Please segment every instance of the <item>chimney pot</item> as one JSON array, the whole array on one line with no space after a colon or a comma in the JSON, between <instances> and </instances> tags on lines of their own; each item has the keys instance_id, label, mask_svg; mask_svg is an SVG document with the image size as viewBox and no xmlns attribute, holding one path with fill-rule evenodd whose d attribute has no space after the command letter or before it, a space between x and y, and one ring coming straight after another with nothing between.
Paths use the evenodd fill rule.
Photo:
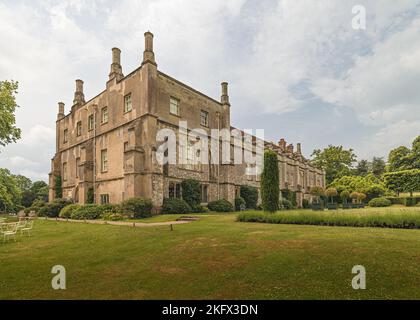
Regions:
<instances>
[{"instance_id":1,"label":"chimney pot","mask_svg":"<svg viewBox=\"0 0 420 320\"><path fill-rule=\"evenodd\" d=\"M83 81L79 79L77 79L76 82L76 90L75 90L73 103L74 105L79 104L84 104L85 102L85 100L83 90Z\"/></svg>"},{"instance_id":2,"label":"chimney pot","mask_svg":"<svg viewBox=\"0 0 420 320\"><path fill-rule=\"evenodd\" d=\"M124 77L123 76L121 64L121 50L118 48L114 47L113 49L112 47L112 62L109 75L109 80L110 80L116 77L118 81L119 80Z\"/></svg>"},{"instance_id":3,"label":"chimney pot","mask_svg":"<svg viewBox=\"0 0 420 320\"><path fill-rule=\"evenodd\" d=\"M151 64L156 64L153 49L153 34L149 31L148 31L144 33L145 41L145 49L143 55L143 62L142 64L149 62L153 63Z\"/></svg>"},{"instance_id":4,"label":"chimney pot","mask_svg":"<svg viewBox=\"0 0 420 320\"><path fill-rule=\"evenodd\" d=\"M301 154L301 143L297 143L297 153L300 154Z\"/></svg>"},{"instance_id":5,"label":"chimney pot","mask_svg":"<svg viewBox=\"0 0 420 320\"><path fill-rule=\"evenodd\" d=\"M61 119L62 118L65 116L65 112L64 107L65 109L65 104L62 102L58 102L58 112L57 119Z\"/></svg>"},{"instance_id":6,"label":"chimney pot","mask_svg":"<svg viewBox=\"0 0 420 320\"><path fill-rule=\"evenodd\" d=\"M223 104L230 105L229 101L228 88L228 83L226 82L222 82L221 85L222 89L221 102Z\"/></svg>"}]
</instances>

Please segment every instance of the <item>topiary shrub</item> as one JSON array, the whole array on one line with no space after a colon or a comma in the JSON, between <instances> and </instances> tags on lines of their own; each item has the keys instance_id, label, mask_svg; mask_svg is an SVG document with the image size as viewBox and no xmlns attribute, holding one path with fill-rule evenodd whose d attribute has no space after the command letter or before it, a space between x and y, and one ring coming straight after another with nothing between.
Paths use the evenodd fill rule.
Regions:
<instances>
[{"instance_id":1,"label":"topiary shrub","mask_svg":"<svg viewBox=\"0 0 420 320\"><path fill-rule=\"evenodd\" d=\"M238 211L243 211L246 207L246 201L241 197L236 197L235 200L235 210Z\"/></svg>"},{"instance_id":2,"label":"topiary shrub","mask_svg":"<svg viewBox=\"0 0 420 320\"><path fill-rule=\"evenodd\" d=\"M153 204L151 200L152 199L148 199L139 197L137 198L133 198L126 200L122 202L121 207L122 210L125 215L132 216L135 218L141 218L150 217L152 214Z\"/></svg>"},{"instance_id":3,"label":"topiary shrub","mask_svg":"<svg viewBox=\"0 0 420 320\"><path fill-rule=\"evenodd\" d=\"M408 197L404 199L406 200L404 201L406 206L415 206L416 204L416 198L412 197Z\"/></svg>"},{"instance_id":4,"label":"topiary shrub","mask_svg":"<svg viewBox=\"0 0 420 320\"><path fill-rule=\"evenodd\" d=\"M60 218L69 219L71 218L72 213L81 207L81 205L77 204L71 204L61 209L59 216Z\"/></svg>"},{"instance_id":5,"label":"topiary shrub","mask_svg":"<svg viewBox=\"0 0 420 320\"><path fill-rule=\"evenodd\" d=\"M209 210L219 212L229 212L233 211L233 205L228 201L224 199L219 199L221 200L216 200L208 203L208 206Z\"/></svg>"},{"instance_id":6,"label":"topiary shrub","mask_svg":"<svg viewBox=\"0 0 420 320\"><path fill-rule=\"evenodd\" d=\"M382 198L375 198L369 201L368 205L371 207L387 207L391 205L391 201L385 198L381 197Z\"/></svg>"},{"instance_id":7,"label":"topiary shrub","mask_svg":"<svg viewBox=\"0 0 420 320\"><path fill-rule=\"evenodd\" d=\"M266 150L264 154L264 166L263 171L261 175L261 192L262 206L264 211L275 212L279 207L279 171L278 164L277 153L271 150Z\"/></svg>"},{"instance_id":8,"label":"topiary shrub","mask_svg":"<svg viewBox=\"0 0 420 320\"><path fill-rule=\"evenodd\" d=\"M188 203L182 199L176 198L165 198L163 202L162 213L165 214L181 214L190 213L192 210Z\"/></svg>"},{"instance_id":9,"label":"topiary shrub","mask_svg":"<svg viewBox=\"0 0 420 320\"><path fill-rule=\"evenodd\" d=\"M240 189L240 197L245 201L246 207L246 208L251 209L255 209L257 208L258 196L258 190L256 187L248 186L241 186Z\"/></svg>"},{"instance_id":10,"label":"topiary shrub","mask_svg":"<svg viewBox=\"0 0 420 320\"><path fill-rule=\"evenodd\" d=\"M186 179L181 182L182 194L182 196L183 200L187 202L191 207L195 206L200 205L201 201L201 187L200 183L196 180L192 179Z\"/></svg>"},{"instance_id":11,"label":"topiary shrub","mask_svg":"<svg viewBox=\"0 0 420 320\"><path fill-rule=\"evenodd\" d=\"M71 202L73 201L66 199L57 199L52 202L48 203L43 206L38 210L38 216L54 217L58 217L61 210L65 207L73 203Z\"/></svg>"},{"instance_id":12,"label":"topiary shrub","mask_svg":"<svg viewBox=\"0 0 420 320\"><path fill-rule=\"evenodd\" d=\"M80 220L85 220L83 219L90 220L100 219L104 210L103 206L95 204L87 204L81 206L75 210L71 213L71 219Z\"/></svg>"}]
</instances>

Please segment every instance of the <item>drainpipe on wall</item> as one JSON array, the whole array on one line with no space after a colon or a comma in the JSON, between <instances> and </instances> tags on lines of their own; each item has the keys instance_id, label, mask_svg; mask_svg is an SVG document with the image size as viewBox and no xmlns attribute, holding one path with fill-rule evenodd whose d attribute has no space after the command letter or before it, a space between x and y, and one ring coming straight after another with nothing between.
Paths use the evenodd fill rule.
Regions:
<instances>
[{"instance_id":1,"label":"drainpipe on wall","mask_svg":"<svg viewBox=\"0 0 420 320\"><path fill-rule=\"evenodd\" d=\"M95 105L93 105L93 190L94 202L96 205L96 198L97 200L96 193L96 148L96 118L97 106Z\"/></svg>"}]
</instances>

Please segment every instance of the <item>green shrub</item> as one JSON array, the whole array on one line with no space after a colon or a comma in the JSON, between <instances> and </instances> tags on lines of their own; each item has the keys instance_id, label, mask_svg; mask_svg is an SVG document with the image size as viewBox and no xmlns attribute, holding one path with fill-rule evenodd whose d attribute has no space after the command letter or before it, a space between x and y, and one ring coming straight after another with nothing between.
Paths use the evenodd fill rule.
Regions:
<instances>
[{"instance_id":1,"label":"green shrub","mask_svg":"<svg viewBox=\"0 0 420 320\"><path fill-rule=\"evenodd\" d=\"M302 202L302 207L305 209L310 208L310 205L309 200L305 199L303 199Z\"/></svg>"},{"instance_id":2,"label":"green shrub","mask_svg":"<svg viewBox=\"0 0 420 320\"><path fill-rule=\"evenodd\" d=\"M62 181L61 176L56 176L54 180L54 186L55 198L59 199L62 198Z\"/></svg>"},{"instance_id":3,"label":"green shrub","mask_svg":"<svg viewBox=\"0 0 420 320\"><path fill-rule=\"evenodd\" d=\"M392 202L391 203L392 205L396 204L405 205L405 198L401 197L387 197L385 198Z\"/></svg>"},{"instance_id":4,"label":"green shrub","mask_svg":"<svg viewBox=\"0 0 420 320\"><path fill-rule=\"evenodd\" d=\"M391 201L385 198L381 197L382 198L375 198L369 201L368 205L371 207L387 207L391 205Z\"/></svg>"},{"instance_id":5,"label":"green shrub","mask_svg":"<svg viewBox=\"0 0 420 320\"><path fill-rule=\"evenodd\" d=\"M133 198L126 200L122 202L121 207L122 210L125 215L132 216L135 218L141 218L150 217L152 214L153 204L151 200L149 199L139 197L137 198Z\"/></svg>"},{"instance_id":6,"label":"green shrub","mask_svg":"<svg viewBox=\"0 0 420 320\"><path fill-rule=\"evenodd\" d=\"M258 196L258 190L256 187L248 186L241 186L240 189L240 197L245 201L246 207L246 208L251 209L255 209L257 208Z\"/></svg>"},{"instance_id":7,"label":"green shrub","mask_svg":"<svg viewBox=\"0 0 420 320\"><path fill-rule=\"evenodd\" d=\"M415 206L416 204L416 198L412 197L408 197L406 198L405 199L405 205L410 207L411 206Z\"/></svg>"},{"instance_id":8,"label":"green shrub","mask_svg":"<svg viewBox=\"0 0 420 320\"><path fill-rule=\"evenodd\" d=\"M216 200L208 203L208 206L209 210L219 212L229 212L233 211L233 205L228 201L224 199L219 199L221 200Z\"/></svg>"},{"instance_id":9,"label":"green shrub","mask_svg":"<svg viewBox=\"0 0 420 320\"><path fill-rule=\"evenodd\" d=\"M78 209L81 205L77 204L71 204L61 209L60 214L59 212L59 217L61 218L70 219L73 212Z\"/></svg>"},{"instance_id":10,"label":"green shrub","mask_svg":"<svg viewBox=\"0 0 420 320\"><path fill-rule=\"evenodd\" d=\"M46 206L47 203L44 201L40 199L36 199L29 208L28 208L24 211L28 213L31 211L33 211L37 214L38 214L40 209L45 206Z\"/></svg>"},{"instance_id":11,"label":"green shrub","mask_svg":"<svg viewBox=\"0 0 420 320\"><path fill-rule=\"evenodd\" d=\"M235 210L238 211L244 210L247 206L246 205L246 200L245 202L244 198L240 197L236 197L235 200Z\"/></svg>"},{"instance_id":12,"label":"green shrub","mask_svg":"<svg viewBox=\"0 0 420 320\"><path fill-rule=\"evenodd\" d=\"M280 205L281 209L286 210L294 209L292 208L295 206L293 206L292 202L286 199L282 199L280 203Z\"/></svg>"},{"instance_id":13,"label":"green shrub","mask_svg":"<svg viewBox=\"0 0 420 320\"><path fill-rule=\"evenodd\" d=\"M199 205L193 205L195 206L190 206L191 208L191 212L194 213L204 213L208 211L208 210L205 206Z\"/></svg>"},{"instance_id":14,"label":"green shrub","mask_svg":"<svg viewBox=\"0 0 420 320\"><path fill-rule=\"evenodd\" d=\"M264 154L264 166L263 171L261 175L261 192L262 206L264 211L273 212L277 211L279 207L279 178L278 157L277 153L271 150L266 150Z\"/></svg>"},{"instance_id":15,"label":"green shrub","mask_svg":"<svg viewBox=\"0 0 420 320\"><path fill-rule=\"evenodd\" d=\"M111 221L115 221L124 220L125 218L125 216L124 215L120 213L116 213L111 211L105 211L102 215L102 219L104 220Z\"/></svg>"},{"instance_id":16,"label":"green shrub","mask_svg":"<svg viewBox=\"0 0 420 320\"><path fill-rule=\"evenodd\" d=\"M189 213L193 210L191 208L185 200L177 198L165 198L163 202L162 213L165 214L182 214Z\"/></svg>"},{"instance_id":17,"label":"green shrub","mask_svg":"<svg viewBox=\"0 0 420 320\"><path fill-rule=\"evenodd\" d=\"M182 196L183 200L187 202L191 207L195 206L200 205L201 201L201 187L200 183L196 180L192 179L186 179L181 182L182 192Z\"/></svg>"},{"instance_id":18,"label":"green shrub","mask_svg":"<svg viewBox=\"0 0 420 320\"><path fill-rule=\"evenodd\" d=\"M83 219L90 220L100 219L104 210L103 206L95 204L87 204L81 206L72 212L71 216L71 219L80 220L85 220Z\"/></svg>"},{"instance_id":19,"label":"green shrub","mask_svg":"<svg viewBox=\"0 0 420 320\"><path fill-rule=\"evenodd\" d=\"M38 210L38 215L40 216L53 217L58 217L60 212L64 207L69 205L72 204L72 201L67 199L57 199L52 202L48 203L47 203Z\"/></svg>"}]
</instances>

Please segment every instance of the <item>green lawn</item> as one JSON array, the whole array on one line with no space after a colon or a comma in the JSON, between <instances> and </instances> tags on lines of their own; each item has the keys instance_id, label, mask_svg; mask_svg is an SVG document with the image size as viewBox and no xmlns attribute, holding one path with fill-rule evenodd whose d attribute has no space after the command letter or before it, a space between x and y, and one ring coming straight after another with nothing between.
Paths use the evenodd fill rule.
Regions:
<instances>
[{"instance_id":1,"label":"green lawn","mask_svg":"<svg viewBox=\"0 0 420 320\"><path fill-rule=\"evenodd\" d=\"M335 299L420 299L420 230L285 225L235 222L237 214L205 214L199 221L175 226L172 233L167 226L142 228L37 220L33 237L18 238L18 243L0 244L0 299L324 299L328 298ZM67 274L67 290L56 291L51 288L51 267L60 264L66 267ZM351 289L352 267L359 264L364 265L367 273L367 290L355 290ZM174 216L159 216L148 219L163 221L173 220Z\"/></svg>"}]
</instances>

